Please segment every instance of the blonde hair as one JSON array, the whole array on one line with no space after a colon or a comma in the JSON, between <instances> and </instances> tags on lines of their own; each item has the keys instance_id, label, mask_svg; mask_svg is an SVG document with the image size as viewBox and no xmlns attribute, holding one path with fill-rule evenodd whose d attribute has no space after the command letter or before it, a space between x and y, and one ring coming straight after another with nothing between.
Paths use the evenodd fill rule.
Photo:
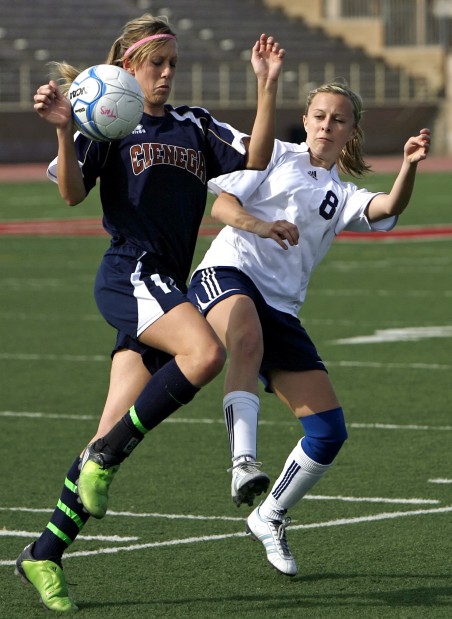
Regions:
<instances>
[{"instance_id":1,"label":"blonde hair","mask_svg":"<svg viewBox=\"0 0 452 619\"><path fill-rule=\"evenodd\" d=\"M362 176L371 170L371 166L365 162L363 154L364 133L360 125L363 113L363 103L360 95L349 88L346 83L337 81L324 84L310 91L307 98L305 112L306 116L310 106L315 96L320 93L325 93L338 94L347 97L352 104L354 117L355 134L346 144L339 155L337 163L338 168L341 172L357 177Z\"/></svg>"},{"instance_id":2,"label":"blonde hair","mask_svg":"<svg viewBox=\"0 0 452 619\"><path fill-rule=\"evenodd\" d=\"M150 14L145 14L135 19L131 20L124 25L121 35L115 40L103 64L110 64L122 67L124 59L124 53L135 43L149 36L160 34L166 34L175 36L165 17L155 17ZM74 79L81 73L82 69L77 68L65 62L50 62L52 76L58 83L63 93L66 94ZM132 68L136 67L143 63L150 53L165 43L167 39L157 39L144 43L129 53L127 57Z\"/></svg>"}]
</instances>

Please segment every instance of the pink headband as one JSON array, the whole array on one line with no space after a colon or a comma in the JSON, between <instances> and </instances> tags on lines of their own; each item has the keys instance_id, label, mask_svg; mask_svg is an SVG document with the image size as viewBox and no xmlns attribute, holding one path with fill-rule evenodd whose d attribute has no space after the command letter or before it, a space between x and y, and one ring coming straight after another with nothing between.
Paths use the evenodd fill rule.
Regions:
<instances>
[{"instance_id":1,"label":"pink headband","mask_svg":"<svg viewBox=\"0 0 452 619\"><path fill-rule=\"evenodd\" d=\"M133 51L140 46L150 41L158 39L174 39L177 37L172 34L167 34L161 33L163 34L157 34L146 37L138 41L130 46L124 53L123 58L125 58Z\"/></svg>"}]
</instances>

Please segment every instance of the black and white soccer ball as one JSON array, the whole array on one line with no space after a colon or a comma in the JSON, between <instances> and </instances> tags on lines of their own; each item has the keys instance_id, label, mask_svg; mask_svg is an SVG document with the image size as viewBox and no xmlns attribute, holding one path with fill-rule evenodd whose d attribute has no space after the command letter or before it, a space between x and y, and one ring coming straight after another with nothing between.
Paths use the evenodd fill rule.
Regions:
<instances>
[{"instance_id":1,"label":"black and white soccer ball","mask_svg":"<svg viewBox=\"0 0 452 619\"><path fill-rule=\"evenodd\" d=\"M72 107L72 116L77 130L92 140L101 141L111 141L120 139L131 133L140 122L144 107L144 96L136 79L128 71L113 65L101 64L90 67L78 75L69 88L68 97Z\"/></svg>"}]
</instances>

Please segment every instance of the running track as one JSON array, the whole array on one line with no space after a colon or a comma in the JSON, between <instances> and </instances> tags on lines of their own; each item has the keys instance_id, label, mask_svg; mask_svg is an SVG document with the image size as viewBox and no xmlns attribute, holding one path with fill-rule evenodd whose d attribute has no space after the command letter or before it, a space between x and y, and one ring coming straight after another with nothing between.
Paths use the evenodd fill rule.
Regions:
<instances>
[{"instance_id":1,"label":"running track","mask_svg":"<svg viewBox=\"0 0 452 619\"><path fill-rule=\"evenodd\" d=\"M106 236L99 219L92 218L36 220L0 222L0 235L30 236ZM452 237L452 226L445 226L417 227L400 226L390 233L380 233L366 234L343 232L337 240L374 241L385 241L446 239ZM0 182L11 181L25 182L30 181L46 181L46 164L23 164L13 165L0 165ZM452 159L432 156L419 164L418 172L452 172ZM401 157L389 157L367 158L375 172L393 173L398 170L401 162ZM200 232L200 236L214 236L221 227L209 217L205 217Z\"/></svg>"},{"instance_id":2,"label":"running track","mask_svg":"<svg viewBox=\"0 0 452 619\"><path fill-rule=\"evenodd\" d=\"M76 219L34 220L7 222L0 222L0 235L29 236L108 236L101 225L101 221L94 218L80 218ZM384 241L388 242L406 240L438 240L452 237L452 226L415 227L401 226L389 233L376 232L372 234L345 232L338 236L337 241ZM199 233L202 236L215 236L221 227L209 217L205 217Z\"/></svg>"}]
</instances>

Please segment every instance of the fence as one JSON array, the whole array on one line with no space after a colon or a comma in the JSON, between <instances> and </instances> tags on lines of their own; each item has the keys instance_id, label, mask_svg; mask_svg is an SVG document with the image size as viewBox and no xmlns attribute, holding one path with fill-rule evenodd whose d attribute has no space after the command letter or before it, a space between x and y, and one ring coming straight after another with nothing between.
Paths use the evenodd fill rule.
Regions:
<instances>
[{"instance_id":1,"label":"fence","mask_svg":"<svg viewBox=\"0 0 452 619\"><path fill-rule=\"evenodd\" d=\"M360 92L367 104L410 103L430 102L437 99L437 95L424 80L409 77L405 72L388 68L383 62L377 62L371 67L356 62L340 63L328 62L314 65L306 62L293 66L282 74L278 92L278 103L280 107L303 107L308 90L322 83L336 79L344 79L355 91ZM172 104L180 104L201 105L206 107L227 108L241 107L250 108L256 105L256 80L250 64L244 62L242 66L226 63L217 65L196 63L178 72L173 87ZM38 85L48 80L45 65L25 61L16 66L0 65L0 111L32 110L33 95Z\"/></svg>"}]
</instances>

